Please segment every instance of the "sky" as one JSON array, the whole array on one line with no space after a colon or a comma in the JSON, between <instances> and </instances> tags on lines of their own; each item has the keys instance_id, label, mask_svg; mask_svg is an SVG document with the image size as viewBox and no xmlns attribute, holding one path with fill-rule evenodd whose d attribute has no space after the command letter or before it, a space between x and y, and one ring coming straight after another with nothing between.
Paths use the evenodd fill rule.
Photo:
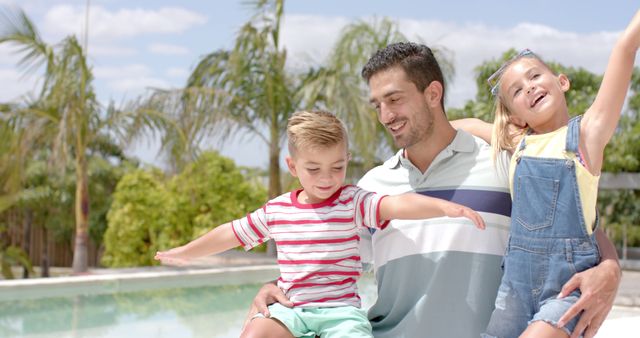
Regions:
<instances>
[{"instance_id":1,"label":"sky","mask_svg":"<svg viewBox=\"0 0 640 338\"><path fill-rule=\"evenodd\" d=\"M628 0L542 0L527 2L504 0L463 1L417 0L290 0L285 2L282 42L291 64L322 64L343 27L350 22L386 17L398 23L401 32L410 39L448 50L454 62L455 75L448 85L446 107L459 107L476 95L474 68L484 61L496 58L510 48L520 49L529 48L548 61L555 61L567 66L582 67L595 73L603 73L612 47L617 37L640 6ZM184 85L189 74L202 56L217 50L232 48L237 31L251 16L251 12L243 0L210 1L186 0L0 0L1 6L20 6L34 22L44 40L52 45L72 33L82 37L85 14L89 2L88 53L95 77L95 86L99 101L122 103L135 98L152 88L178 88ZM15 101L37 88L38 73L26 77L16 65L18 57L9 45L1 44L0 49L0 102ZM230 139L222 145L213 141L204 147L215 149L242 165L266 168L268 163L267 146L256 139ZM140 143L126 151L146 163L161 166L154 141Z\"/></svg>"}]
</instances>

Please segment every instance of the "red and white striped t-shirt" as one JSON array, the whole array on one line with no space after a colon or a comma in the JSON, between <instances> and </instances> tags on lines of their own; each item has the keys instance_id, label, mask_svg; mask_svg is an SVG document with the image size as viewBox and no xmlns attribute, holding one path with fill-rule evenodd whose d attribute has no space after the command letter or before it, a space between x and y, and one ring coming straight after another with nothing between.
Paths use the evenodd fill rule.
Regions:
<instances>
[{"instance_id":1,"label":"red and white striped t-shirt","mask_svg":"<svg viewBox=\"0 0 640 338\"><path fill-rule=\"evenodd\" d=\"M232 227L238 239L247 250L270 239L275 239L278 248L277 257L281 275L277 283L296 307L330 307L350 305L360 307L360 299L357 293L356 281L360 275L362 270L358 248L359 237L357 231L360 226L373 227L383 229L388 222L381 222L379 215L379 203L385 195L373 193L354 186L344 186L322 203L314 204L301 204L297 198L301 190L286 193L273 199L261 208L243 218L232 222Z\"/></svg>"}]
</instances>

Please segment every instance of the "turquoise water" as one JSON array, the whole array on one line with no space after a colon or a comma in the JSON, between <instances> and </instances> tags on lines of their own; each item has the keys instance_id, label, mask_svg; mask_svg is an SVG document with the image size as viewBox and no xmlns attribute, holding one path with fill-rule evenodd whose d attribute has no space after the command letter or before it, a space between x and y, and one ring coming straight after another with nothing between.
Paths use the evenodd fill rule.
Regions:
<instances>
[{"instance_id":1,"label":"turquoise water","mask_svg":"<svg viewBox=\"0 0 640 338\"><path fill-rule=\"evenodd\" d=\"M246 284L244 285L231 285L160 289L156 290L44 298L0 301L0 337L140 337L237 337L252 299L262 284ZM364 276L359 283L365 309L370 306L375 298L375 288L371 276Z\"/></svg>"}]
</instances>

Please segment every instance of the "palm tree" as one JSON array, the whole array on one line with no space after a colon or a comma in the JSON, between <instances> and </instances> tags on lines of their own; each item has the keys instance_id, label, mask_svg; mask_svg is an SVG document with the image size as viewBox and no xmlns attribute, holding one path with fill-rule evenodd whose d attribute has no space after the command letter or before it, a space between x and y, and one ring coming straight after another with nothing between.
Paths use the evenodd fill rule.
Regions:
<instances>
[{"instance_id":1,"label":"palm tree","mask_svg":"<svg viewBox=\"0 0 640 338\"><path fill-rule=\"evenodd\" d=\"M21 129L27 130L37 142L25 143L21 146L33 151L45 144L51 148L51 162L54 168L62 170L72 161L75 172L76 185L75 190L75 242L72 268L74 273L86 272L88 268L88 250L89 202L87 157L89 145L109 135L109 128L124 130L123 124L135 125L147 123L142 115L132 116L111 107L101 111L92 84L93 77L91 69L87 63L86 52L74 36L68 36L55 45L49 45L42 40L35 26L23 11L4 8L0 11L0 44L5 43L17 46L23 56L19 63L28 74L44 68L42 87L35 100L29 100L5 112L6 120L19 125Z\"/></svg>"},{"instance_id":2,"label":"palm tree","mask_svg":"<svg viewBox=\"0 0 640 338\"><path fill-rule=\"evenodd\" d=\"M269 148L269 197L273 198L281 193L279 158L284 137L283 132L289 117L300 105L300 99L295 95L303 82L285 71L286 50L281 47L280 32L284 4L283 0L259 0L251 3L254 7L256 13L251 20L242 26L231 51L216 51L205 56L198 64L192 73L187 84L187 88L198 88L198 98L215 97L200 101L204 104L199 106L203 112L217 116L216 121L225 121L217 126L223 137L235 133L247 132L265 142Z\"/></svg>"},{"instance_id":3,"label":"palm tree","mask_svg":"<svg viewBox=\"0 0 640 338\"><path fill-rule=\"evenodd\" d=\"M41 187L33 187L25 188L22 184L25 176L23 168L26 157L26 149L23 145L30 143L29 137L31 134L29 130L18 128L14 122L6 119L3 113L0 117L0 137L3 141L0 145L0 214L4 213L9 209L25 201L37 199L45 194L46 190ZM0 269L4 278L14 278L10 266L17 264L23 266L25 275L32 271L32 265L27 253L29 249L28 245L22 248L10 245L6 225L0 224ZM1 105L0 112L12 109L11 105ZM27 228L25 226L25 235L28 235Z\"/></svg>"},{"instance_id":4,"label":"palm tree","mask_svg":"<svg viewBox=\"0 0 640 338\"><path fill-rule=\"evenodd\" d=\"M249 22L241 26L232 50L217 50L203 57L190 75L185 89L173 91L155 91L154 95L139 106L159 112L165 112L179 132L165 133L162 142L166 153L194 154L199 146L173 148L181 142L203 141L204 137L193 137L193 135L207 136L216 135L224 141L229 135L249 135L258 138L268 146L269 160L269 181L268 196L272 198L282 193L281 184L280 155L285 137L285 130L288 119L296 110L322 106L340 116L348 125L356 152L369 168L373 164L377 148L390 148L392 143L379 128L374 111L366 101L366 84L360 79L360 69L374 51L394 41L405 40L394 24L385 19L373 24L359 22L347 27L335 47L331 58L326 66L298 73L294 73L285 67L287 54L281 43L280 35L284 9L284 0L255 0L250 3L255 13ZM182 121L198 121L197 128L184 128ZM174 162L181 162L173 155ZM268 251L274 253L272 246Z\"/></svg>"},{"instance_id":5,"label":"palm tree","mask_svg":"<svg viewBox=\"0 0 640 338\"><path fill-rule=\"evenodd\" d=\"M209 113L209 109L204 110L203 107L208 107L214 103L209 101L215 96L200 95L200 88L188 88L175 90L154 89L150 94L135 101L129 102L125 111L131 112L138 118L121 131L121 138L125 139L144 136L147 140L160 139L160 150L168 167L169 173L173 175L180 173L188 164L194 162L198 157L202 150L200 146L217 130L211 126L222 126L225 121L219 121L217 115Z\"/></svg>"},{"instance_id":6,"label":"palm tree","mask_svg":"<svg viewBox=\"0 0 640 338\"><path fill-rule=\"evenodd\" d=\"M360 161L362 173L366 171L372 167L379 158L385 158L388 153L395 150L392 138L377 121L377 116L375 111L368 102L368 88L361 76L361 70L368 60L377 50L381 49L394 42L407 41L407 37L401 33L396 23L387 18L382 18L369 21L357 21L344 27L330 54L325 66L317 72L318 76L307 83L303 90L303 94L311 101L322 101L325 106L344 120L350 132L350 138L356 153L356 159ZM447 49L443 47L430 45L440 65L447 80L452 80L454 73L454 68Z\"/></svg>"},{"instance_id":7,"label":"palm tree","mask_svg":"<svg viewBox=\"0 0 640 338\"><path fill-rule=\"evenodd\" d=\"M325 66L319 69L316 76L308 81L303 89L303 95L310 101L321 102L327 109L336 113L346 124L350 133L350 139L353 147L356 151L354 158L362 162L360 170L365 171L373 166L378 156L392 148L392 140L377 121L376 113L367 101L368 93L367 85L361 77L361 69L373 53L393 42L406 41L406 37L399 31L397 25L386 17L372 22L358 21L344 27L330 54Z\"/></svg>"}]
</instances>

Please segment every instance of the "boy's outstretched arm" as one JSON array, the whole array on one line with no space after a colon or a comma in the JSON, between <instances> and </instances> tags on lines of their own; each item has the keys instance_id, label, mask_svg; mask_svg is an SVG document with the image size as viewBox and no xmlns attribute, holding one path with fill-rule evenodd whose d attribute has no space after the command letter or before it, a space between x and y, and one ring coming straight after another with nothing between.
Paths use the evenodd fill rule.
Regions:
<instances>
[{"instance_id":1,"label":"boy's outstretched arm","mask_svg":"<svg viewBox=\"0 0 640 338\"><path fill-rule=\"evenodd\" d=\"M167 251L161 251L157 252L154 258L161 261L162 263L179 265L188 263L190 260L201 257L216 254L241 245L239 241L232 230L231 223L226 223L217 227L200 237L182 246L171 249Z\"/></svg>"},{"instance_id":2,"label":"boy's outstretched arm","mask_svg":"<svg viewBox=\"0 0 640 338\"><path fill-rule=\"evenodd\" d=\"M581 131L584 138L584 146L590 167L598 174L602 165L603 152L605 147L615 132L628 90L633 70L635 57L640 45L640 11L638 11L618 39L612 50L598 93L593 103L585 113L581 125Z\"/></svg>"},{"instance_id":3,"label":"boy's outstretched arm","mask_svg":"<svg viewBox=\"0 0 640 338\"><path fill-rule=\"evenodd\" d=\"M403 194L386 196L381 200L379 209L380 211L380 217L382 220L401 219L422 219L445 216L450 217L465 217L473 221L476 226L481 229L485 229L485 224L481 216L475 211L468 207L441 199L426 196L415 193L405 193Z\"/></svg>"}]
</instances>

